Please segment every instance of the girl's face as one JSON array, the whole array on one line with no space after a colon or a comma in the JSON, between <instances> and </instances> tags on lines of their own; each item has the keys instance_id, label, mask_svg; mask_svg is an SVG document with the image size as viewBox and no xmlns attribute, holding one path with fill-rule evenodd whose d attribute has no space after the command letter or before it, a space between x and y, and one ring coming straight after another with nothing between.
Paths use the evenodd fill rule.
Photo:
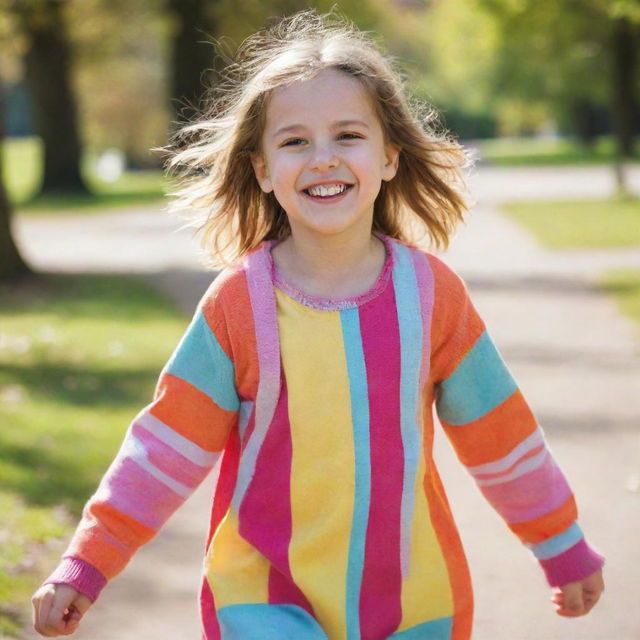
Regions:
<instances>
[{"instance_id":1,"label":"girl's face","mask_svg":"<svg viewBox=\"0 0 640 640\"><path fill-rule=\"evenodd\" d=\"M334 237L346 238L358 233L371 234L374 203L383 180L391 180L396 173L399 151L385 143L382 129L368 93L358 80L338 70L326 69L314 78L275 90L268 103L260 153L251 158L261 190L273 193L287 214L294 238L311 239Z\"/></svg>"}]
</instances>

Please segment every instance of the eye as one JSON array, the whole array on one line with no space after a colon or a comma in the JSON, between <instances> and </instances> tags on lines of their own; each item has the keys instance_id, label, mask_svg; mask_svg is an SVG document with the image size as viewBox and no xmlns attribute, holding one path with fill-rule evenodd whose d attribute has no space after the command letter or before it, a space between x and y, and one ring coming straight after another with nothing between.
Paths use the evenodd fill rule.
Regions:
<instances>
[{"instance_id":1,"label":"eye","mask_svg":"<svg viewBox=\"0 0 640 640\"><path fill-rule=\"evenodd\" d=\"M353 132L345 132L338 135L339 139L344 140L351 140L362 139L363 137L361 134Z\"/></svg>"},{"instance_id":2,"label":"eye","mask_svg":"<svg viewBox=\"0 0 640 640\"><path fill-rule=\"evenodd\" d=\"M301 138L292 138L286 140L280 145L281 147L290 146L298 146L303 144L307 141Z\"/></svg>"}]
</instances>

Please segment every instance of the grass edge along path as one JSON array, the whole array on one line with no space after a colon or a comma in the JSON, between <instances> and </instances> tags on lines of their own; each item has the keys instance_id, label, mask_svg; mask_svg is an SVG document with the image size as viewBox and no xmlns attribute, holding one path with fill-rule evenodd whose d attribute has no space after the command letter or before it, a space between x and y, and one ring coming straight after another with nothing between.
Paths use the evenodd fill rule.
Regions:
<instances>
[{"instance_id":1,"label":"grass edge along path","mask_svg":"<svg viewBox=\"0 0 640 640\"><path fill-rule=\"evenodd\" d=\"M133 416L150 401L157 376L189 321L144 281L130 276L43 275L12 285L0 285L0 476L0 638L19 637L20 629L30 621L30 595L61 553L86 501L113 457Z\"/></svg>"},{"instance_id":2,"label":"grass edge along path","mask_svg":"<svg viewBox=\"0 0 640 640\"><path fill-rule=\"evenodd\" d=\"M500 208L506 215L532 233L541 244L550 249L608 249L640 247L640 198L630 199L619 199L612 198L604 200L570 201L540 201L507 203ZM640 264L637 268L623 268L607 270L599 276L599 283L604 291L613 296L622 313L636 324L640 339Z\"/></svg>"}]
</instances>

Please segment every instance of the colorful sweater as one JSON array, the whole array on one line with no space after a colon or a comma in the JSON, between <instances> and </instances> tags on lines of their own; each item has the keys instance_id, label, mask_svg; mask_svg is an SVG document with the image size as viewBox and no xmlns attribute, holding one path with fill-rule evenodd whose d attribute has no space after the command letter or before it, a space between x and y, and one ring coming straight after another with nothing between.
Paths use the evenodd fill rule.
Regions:
<instances>
[{"instance_id":1,"label":"colorful sweater","mask_svg":"<svg viewBox=\"0 0 640 640\"><path fill-rule=\"evenodd\" d=\"M64 558L48 582L69 583L94 600L106 582L122 570L138 547L148 541L215 465L217 469L201 595L204 640L469 639L472 629L472 592L466 559L432 455L434 401L440 420L457 453L483 493L513 531L534 552L552 586L587 577L602 566L602 558L587 546L579 526L573 494L547 447L542 432L469 299L463 282L437 258L385 237L386 264L373 288L363 295L345 300L323 300L304 295L278 278L267 243L221 274L206 293L185 335L161 375L153 402L134 419L121 449L89 503Z\"/></svg>"}]
</instances>

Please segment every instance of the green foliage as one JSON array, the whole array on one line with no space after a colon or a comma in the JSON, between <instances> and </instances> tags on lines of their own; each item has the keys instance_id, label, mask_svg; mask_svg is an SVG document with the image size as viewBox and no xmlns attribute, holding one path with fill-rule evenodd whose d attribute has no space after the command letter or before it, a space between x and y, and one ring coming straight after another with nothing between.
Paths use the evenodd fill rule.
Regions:
<instances>
[{"instance_id":1,"label":"green foliage","mask_svg":"<svg viewBox=\"0 0 640 640\"><path fill-rule=\"evenodd\" d=\"M87 497L91 494L115 453L130 420L150 400L157 375L187 323L163 298L137 279L100 276L49 276L0 287L0 425L0 538L0 630L7 635L15 633L26 620L28 597L62 551L60 537L67 537Z\"/></svg>"},{"instance_id":2,"label":"green foliage","mask_svg":"<svg viewBox=\"0 0 640 640\"><path fill-rule=\"evenodd\" d=\"M538 240L546 246L557 249L572 248L600 248L635 247L640 245L640 198L629 200L617 199L578 201L550 201L511 203L506 205L503 210L516 221L522 224L535 235Z\"/></svg>"}]
</instances>

